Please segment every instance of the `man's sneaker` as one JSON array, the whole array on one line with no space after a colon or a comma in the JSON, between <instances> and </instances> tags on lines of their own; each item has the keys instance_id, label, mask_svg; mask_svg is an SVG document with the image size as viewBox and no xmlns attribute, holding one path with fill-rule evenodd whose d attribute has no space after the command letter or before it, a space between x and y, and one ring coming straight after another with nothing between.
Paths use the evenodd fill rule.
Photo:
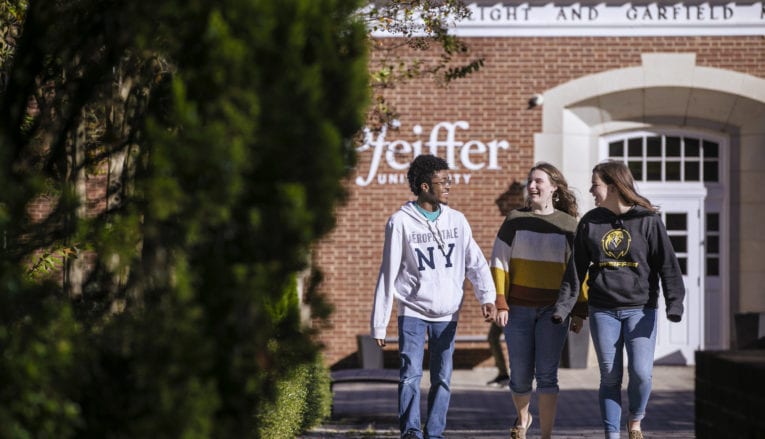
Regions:
<instances>
[{"instance_id":1,"label":"man's sneaker","mask_svg":"<svg viewBox=\"0 0 765 439\"><path fill-rule=\"evenodd\" d=\"M487 383L488 386L503 387L507 386L509 383L509 376L505 374L500 374L492 380L488 382Z\"/></svg>"},{"instance_id":2,"label":"man's sneaker","mask_svg":"<svg viewBox=\"0 0 765 439\"><path fill-rule=\"evenodd\" d=\"M411 430L409 431L407 431L402 437L402 439L420 439L416 432Z\"/></svg>"}]
</instances>

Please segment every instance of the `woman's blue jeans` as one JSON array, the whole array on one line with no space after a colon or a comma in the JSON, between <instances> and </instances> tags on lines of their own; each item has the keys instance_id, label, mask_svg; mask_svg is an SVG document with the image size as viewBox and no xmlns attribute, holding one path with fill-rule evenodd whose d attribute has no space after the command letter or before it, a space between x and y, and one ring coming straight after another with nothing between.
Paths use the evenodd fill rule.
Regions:
<instances>
[{"instance_id":1,"label":"woman's blue jeans","mask_svg":"<svg viewBox=\"0 0 765 439\"><path fill-rule=\"evenodd\" d=\"M424 432L426 438L442 438L446 425L446 418L450 400L450 383L453 366L454 343L458 321L440 322L431 322L411 317L399 316L398 321L400 360L400 380L398 389L399 399L399 419L401 434L411 431L421 437L420 402L420 384L423 372L423 364L425 337L427 333L429 357L430 387L428 396L427 419Z\"/></svg>"},{"instance_id":2,"label":"woman's blue jeans","mask_svg":"<svg viewBox=\"0 0 765 439\"><path fill-rule=\"evenodd\" d=\"M627 390L630 420L641 420L644 416L652 385L652 375L657 327L657 310L653 308L614 310L591 307L589 313L591 335L598 360L600 372L599 405L607 439L619 438L621 418L621 389L623 373L623 350L627 352L629 381Z\"/></svg>"},{"instance_id":3,"label":"woman's blue jeans","mask_svg":"<svg viewBox=\"0 0 765 439\"><path fill-rule=\"evenodd\" d=\"M510 367L510 388L513 394L522 395L529 394L532 390L532 382L536 377L536 385L538 393L558 393L558 370L562 351L568 332L568 319L562 324L556 324L552 322L553 306L541 307L531 307L511 305L509 311L509 323L504 327Z\"/></svg>"}]
</instances>

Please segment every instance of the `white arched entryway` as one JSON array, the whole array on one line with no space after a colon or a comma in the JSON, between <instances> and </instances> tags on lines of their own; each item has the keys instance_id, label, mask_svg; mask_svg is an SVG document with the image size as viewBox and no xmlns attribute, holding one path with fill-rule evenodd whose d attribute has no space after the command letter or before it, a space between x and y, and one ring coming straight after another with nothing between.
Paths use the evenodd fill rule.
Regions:
<instances>
[{"instance_id":1,"label":"white arched entryway","mask_svg":"<svg viewBox=\"0 0 765 439\"><path fill-rule=\"evenodd\" d=\"M535 134L535 160L549 161L559 166L571 185L579 191L583 212L594 206L588 192L592 166L605 158L604 141L633 133L654 133L657 138L669 133L718 141L721 146L719 182L709 185L704 182L660 183L640 183L641 192L664 203L663 210L683 206L691 223L689 241L692 268L686 281L688 318L680 326L661 323L656 361L693 364L693 351L699 349L727 349L730 345L732 316L735 312L765 311L765 296L761 292L761 285L765 284L759 249L765 247L757 219L765 215L765 196L761 190L765 177L765 80L741 73L696 65L695 54L643 54L641 66L608 71L576 79L543 93L543 132ZM710 233L705 214L708 210L718 222L716 236L720 246L715 255L719 260L719 274L710 277L705 268L706 251L704 244ZM702 200L697 212L693 212L695 199Z\"/></svg>"}]
</instances>

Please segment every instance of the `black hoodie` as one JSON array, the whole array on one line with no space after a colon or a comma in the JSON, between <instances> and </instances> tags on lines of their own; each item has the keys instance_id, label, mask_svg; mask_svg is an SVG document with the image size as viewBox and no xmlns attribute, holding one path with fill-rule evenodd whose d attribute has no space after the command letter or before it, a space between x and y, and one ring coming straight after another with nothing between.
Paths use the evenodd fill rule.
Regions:
<instances>
[{"instance_id":1,"label":"black hoodie","mask_svg":"<svg viewBox=\"0 0 765 439\"><path fill-rule=\"evenodd\" d=\"M685 289L679 264L660 216L641 206L636 206L620 216L605 208L598 207L585 214L578 224L572 255L568 262L554 312L554 321L568 316L576 302L581 284L588 274L588 303L594 307L617 310L648 307L657 308L660 281L666 304L667 318L672 321L681 321Z\"/></svg>"}]
</instances>

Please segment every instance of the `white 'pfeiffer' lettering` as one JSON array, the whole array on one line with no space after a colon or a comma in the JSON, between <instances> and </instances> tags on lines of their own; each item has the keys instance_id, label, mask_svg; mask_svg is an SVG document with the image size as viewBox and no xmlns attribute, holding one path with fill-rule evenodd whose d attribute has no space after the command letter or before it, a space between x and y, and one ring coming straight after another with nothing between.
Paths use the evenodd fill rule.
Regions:
<instances>
[{"instance_id":1,"label":"white 'pfeiffer' lettering","mask_svg":"<svg viewBox=\"0 0 765 439\"><path fill-rule=\"evenodd\" d=\"M498 161L498 153L499 149L508 150L510 145L506 140L492 140L487 143L477 140L470 140L463 142L456 139L457 129L468 130L470 124L466 121L458 121L453 123L447 122L440 122L433 126L428 141L424 143L428 153L444 158L452 170L458 171L464 169L468 171L491 170L501 170ZM364 178L363 173L356 178L356 184L360 186L367 186L372 182L380 169L380 165L384 154L386 166L396 171L402 171L408 168L409 164L414 158L423 153L423 143L420 139L410 143L405 140L386 141L387 130L385 126L376 137L369 129L365 129L365 143L357 149L358 154L371 150L372 158L369 170ZM418 136L422 133L421 125L415 125L412 132ZM466 183L470 180L469 174L461 175Z\"/></svg>"}]
</instances>

